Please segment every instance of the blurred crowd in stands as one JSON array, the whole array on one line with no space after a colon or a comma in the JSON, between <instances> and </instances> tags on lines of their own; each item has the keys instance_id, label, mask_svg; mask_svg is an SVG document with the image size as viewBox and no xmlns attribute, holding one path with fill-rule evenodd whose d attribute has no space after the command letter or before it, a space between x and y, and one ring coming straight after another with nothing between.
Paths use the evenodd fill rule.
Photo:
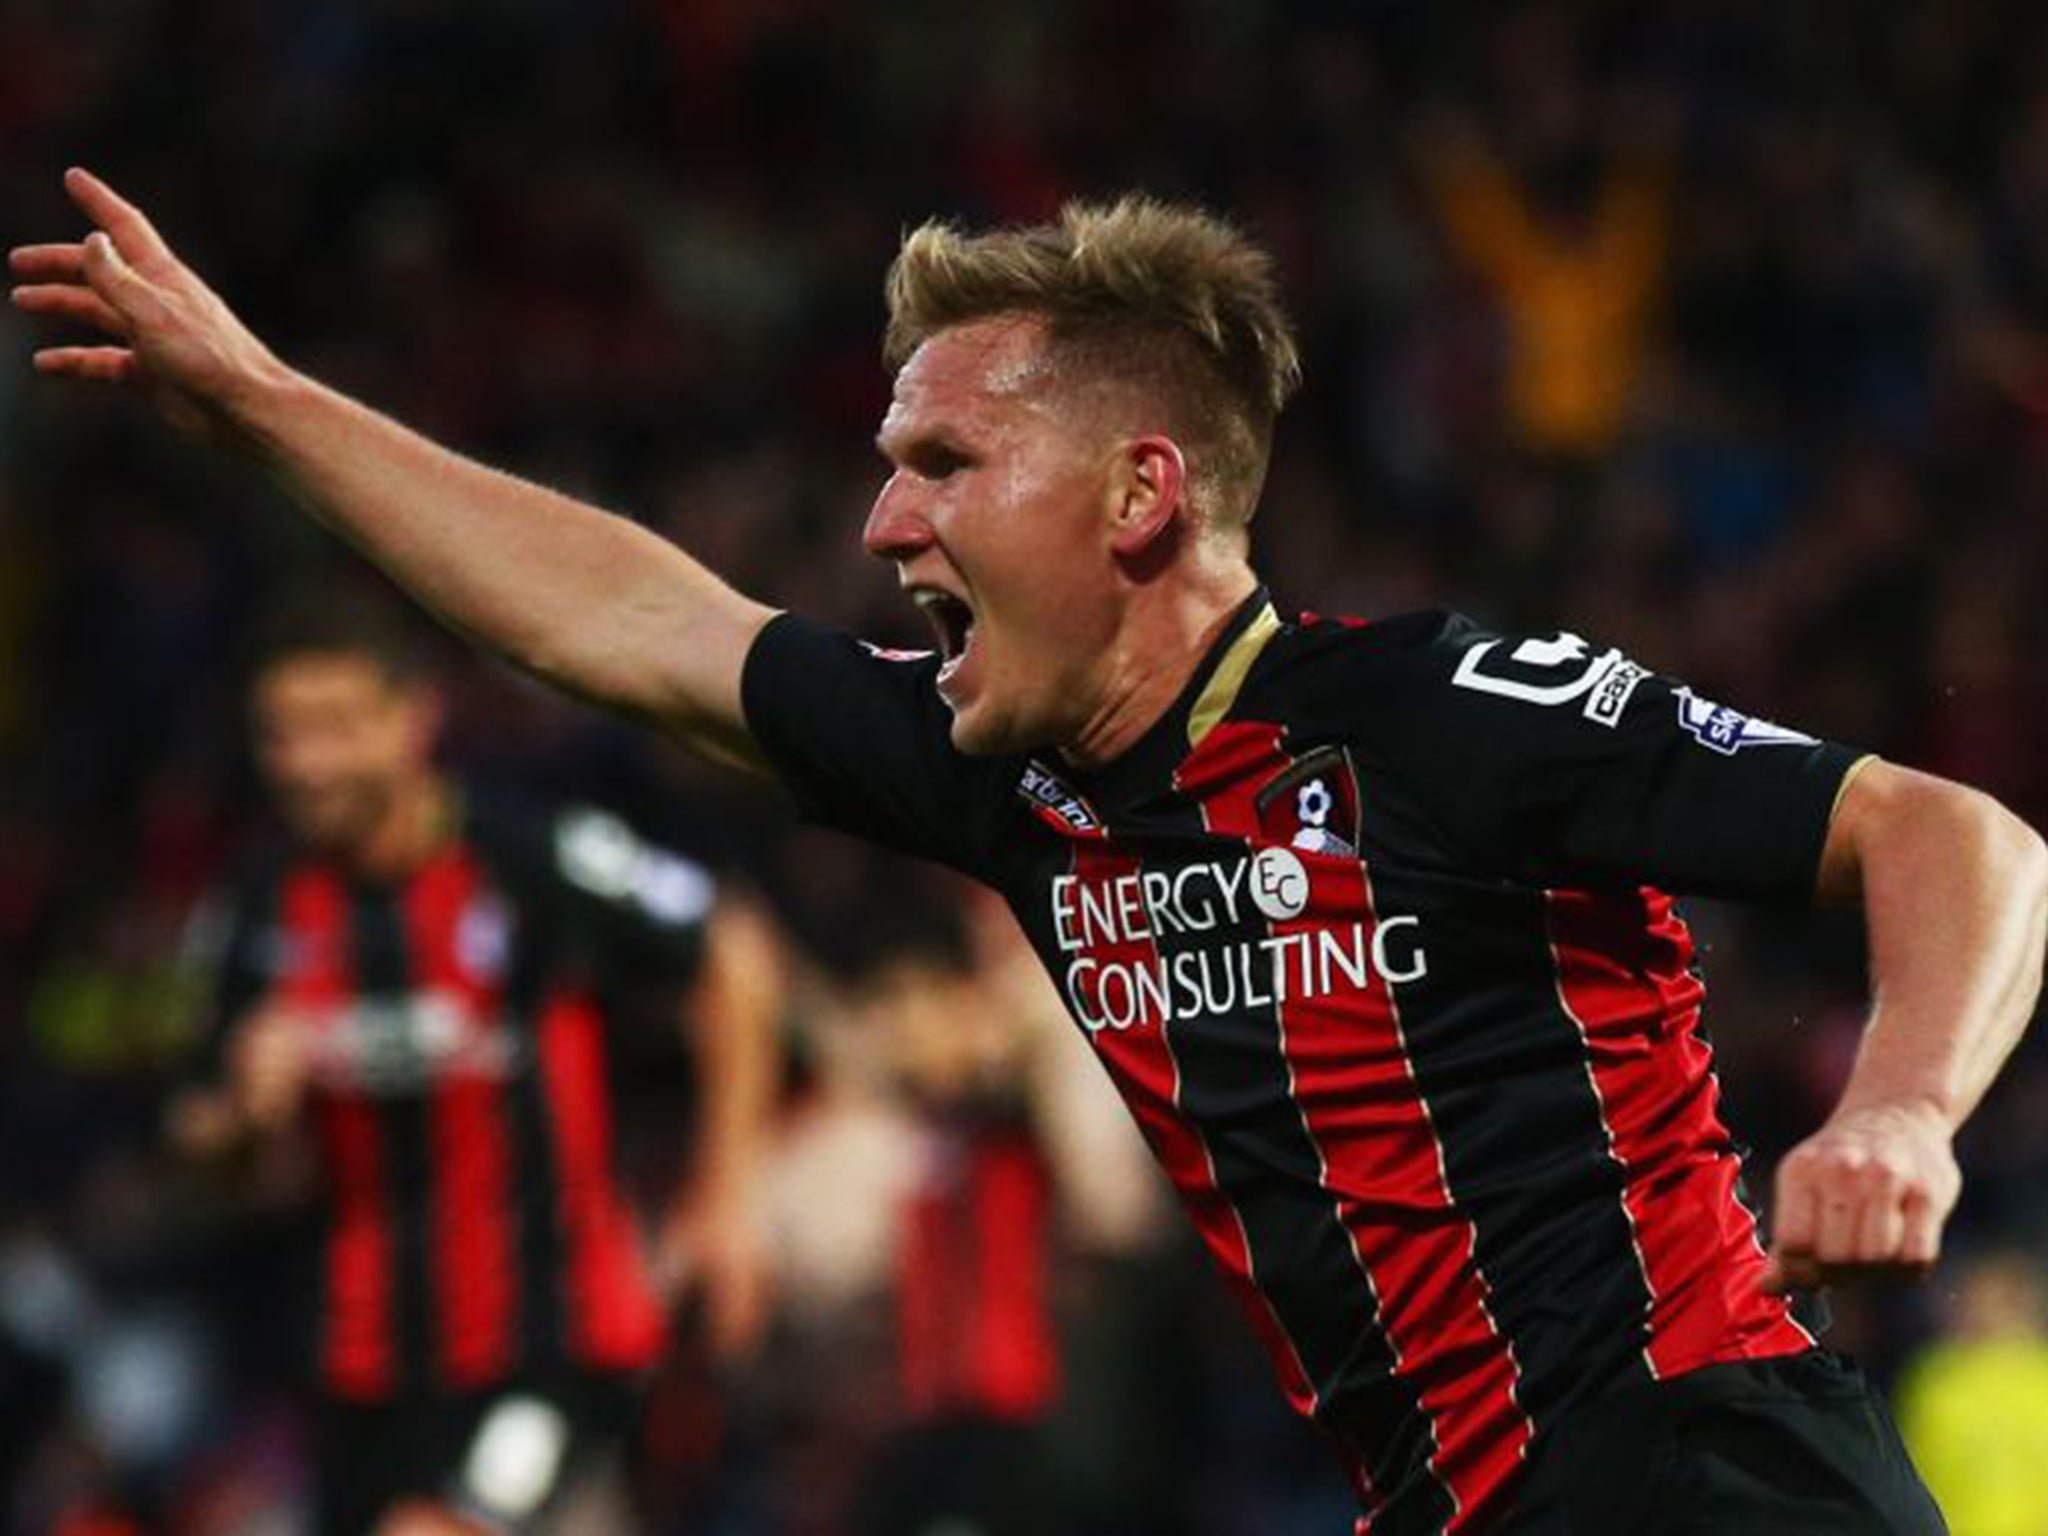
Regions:
<instances>
[{"instance_id":1,"label":"blurred crowd in stands","mask_svg":"<svg viewBox=\"0 0 2048 1536\"><path fill-rule=\"evenodd\" d=\"M923 630L856 539L878 466L880 277L902 228L936 214L974 223L1044 217L1064 198L1139 188L1226 211L1276 250L1308 363L1256 527L1259 561L1283 606L1369 615L1449 604L1496 622L1595 635L1719 698L1991 789L2039 827L2048 810L2048 11L2021 0L1566 3L891 0L8 0L0 9L0 244L72 230L57 174L84 162L145 203L174 243L287 358L441 438L644 520L764 599L912 644ZM131 405L32 380L33 326L0 318L0 1533L113 1531L118 1510L182 1533L287 1530L294 1432L222 1311L260 1324L266 1306L233 1239L173 1216L155 1118L202 988L178 941L209 882L262 818L242 739L238 647L265 590L351 560L266 483L180 441ZM443 641L450 760L467 774L541 796L590 798L768 892L809 986L789 1028L802 1067L769 1213L787 1261L784 1306L758 1369L720 1378L682 1357L656 1388L641 1449L658 1528L778 1534L932 1528L886 1506L957 1461L1015 1494L961 1529L1213 1535L1345 1529L1345 1492L1292 1425L1143 1169L1076 1191L1056 1178L1043 1337L980 1416L1029 1430L1032 1459L991 1440L903 1434L950 1411L910 1369L882 1222L914 1223L920 1166L965 1167L959 1101L1028 1102L1012 1045L944 1038L978 1016L1032 1019L1049 1000L999 976L954 884L798 825L776 801ZM1891 1383L1959 1536L2047 1531L2048 1047L2033 1039L1963 1137L1968 1186L1943 1275L1926 1288L1832 1298L1833 1338ZM1864 993L1853 920L1695 905L1726 1092L1766 1195L1771 1161L1825 1115L1855 1046ZM920 1309L964 1305L967 1282L934 1286Z\"/></svg>"}]
</instances>

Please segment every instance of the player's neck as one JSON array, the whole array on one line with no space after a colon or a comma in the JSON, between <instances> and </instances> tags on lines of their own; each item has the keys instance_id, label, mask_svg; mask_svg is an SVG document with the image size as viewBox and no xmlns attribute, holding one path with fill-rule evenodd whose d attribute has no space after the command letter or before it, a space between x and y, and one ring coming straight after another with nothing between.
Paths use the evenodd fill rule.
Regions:
<instances>
[{"instance_id":1,"label":"player's neck","mask_svg":"<svg viewBox=\"0 0 2048 1536\"><path fill-rule=\"evenodd\" d=\"M1108 763L1137 743L1178 700L1195 672L1258 583L1250 567L1238 561L1153 594L1150 601L1135 606L1107 660L1108 674L1100 705L1082 733L1059 749L1066 760L1080 768L1096 768Z\"/></svg>"},{"instance_id":2,"label":"player's neck","mask_svg":"<svg viewBox=\"0 0 2048 1536\"><path fill-rule=\"evenodd\" d=\"M421 773L402 784L377 828L354 850L349 862L353 873L363 879L380 882L395 881L412 874L433 855L447 835L452 811L449 789L436 773Z\"/></svg>"}]
</instances>

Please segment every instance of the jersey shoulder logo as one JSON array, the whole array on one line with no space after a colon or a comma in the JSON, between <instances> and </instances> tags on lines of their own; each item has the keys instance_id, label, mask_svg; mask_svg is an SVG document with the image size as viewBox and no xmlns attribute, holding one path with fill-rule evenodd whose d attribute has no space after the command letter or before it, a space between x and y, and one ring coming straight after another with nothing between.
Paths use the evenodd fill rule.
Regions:
<instances>
[{"instance_id":1,"label":"jersey shoulder logo","mask_svg":"<svg viewBox=\"0 0 2048 1536\"><path fill-rule=\"evenodd\" d=\"M1681 687L1675 692L1680 726L1700 744L1724 755L1733 755L1747 746L1812 746L1818 744L1817 738L1741 712L1694 694L1690 688Z\"/></svg>"},{"instance_id":2,"label":"jersey shoulder logo","mask_svg":"<svg viewBox=\"0 0 2048 1536\"><path fill-rule=\"evenodd\" d=\"M1097 814L1084 798L1067 786L1054 774L1035 761L1028 761L1017 785L1017 792L1027 803L1032 811L1056 830L1068 836L1101 837L1106 835L1106 828Z\"/></svg>"},{"instance_id":3,"label":"jersey shoulder logo","mask_svg":"<svg viewBox=\"0 0 2048 1536\"><path fill-rule=\"evenodd\" d=\"M1324 746L1309 753L1257 793L1254 804L1261 841L1305 852L1355 858L1360 838L1360 799L1356 778L1347 752L1339 746Z\"/></svg>"},{"instance_id":4,"label":"jersey shoulder logo","mask_svg":"<svg viewBox=\"0 0 2048 1536\"><path fill-rule=\"evenodd\" d=\"M1563 630L1551 639L1523 639L1504 655L1499 652L1507 642L1496 638L1482 641L1464 652L1451 682L1457 687L1547 707L1560 707L1584 701L1580 712L1586 720L1615 729L1636 689L1651 673L1612 647L1596 653L1581 636Z\"/></svg>"}]
</instances>

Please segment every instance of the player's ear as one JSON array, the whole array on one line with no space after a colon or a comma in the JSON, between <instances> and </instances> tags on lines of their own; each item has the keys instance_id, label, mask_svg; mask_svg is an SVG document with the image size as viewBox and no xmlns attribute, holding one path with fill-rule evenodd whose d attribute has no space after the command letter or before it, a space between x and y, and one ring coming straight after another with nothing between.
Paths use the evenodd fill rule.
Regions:
<instances>
[{"instance_id":1,"label":"player's ear","mask_svg":"<svg viewBox=\"0 0 2048 1536\"><path fill-rule=\"evenodd\" d=\"M1183 453L1170 437L1154 434L1131 440L1122 446L1113 485L1110 512L1112 550L1126 559L1140 555L1156 543L1173 524L1184 506L1186 467Z\"/></svg>"}]
</instances>

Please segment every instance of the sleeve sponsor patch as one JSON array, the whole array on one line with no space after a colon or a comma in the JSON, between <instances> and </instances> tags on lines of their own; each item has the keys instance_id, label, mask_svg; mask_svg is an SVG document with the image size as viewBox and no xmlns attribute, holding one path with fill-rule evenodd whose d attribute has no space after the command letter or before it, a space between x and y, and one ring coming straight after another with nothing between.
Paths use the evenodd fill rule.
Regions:
<instances>
[{"instance_id":1,"label":"sleeve sponsor patch","mask_svg":"<svg viewBox=\"0 0 2048 1536\"><path fill-rule=\"evenodd\" d=\"M1680 726L1703 746L1724 755L1733 755L1747 746L1813 746L1818 744L1816 737L1741 712L1694 694L1690 688L1680 687L1675 692Z\"/></svg>"},{"instance_id":2,"label":"sleeve sponsor patch","mask_svg":"<svg viewBox=\"0 0 2048 1536\"><path fill-rule=\"evenodd\" d=\"M556 827L555 849L558 866L566 880L603 901L636 906L650 920L671 927L687 927L703 919L713 901L714 885L706 871L688 861L644 843L620 819L596 810L578 809L563 816Z\"/></svg>"},{"instance_id":3,"label":"sleeve sponsor patch","mask_svg":"<svg viewBox=\"0 0 2048 1536\"><path fill-rule=\"evenodd\" d=\"M1584 701L1580 712L1586 720L1611 728L1616 727L1639 684L1651 674L1612 647L1596 654L1583 638L1567 630L1550 639L1525 639L1504 655L1498 653L1504 641L1486 640L1465 652L1452 679L1454 686L1541 706L1560 707Z\"/></svg>"},{"instance_id":4,"label":"sleeve sponsor patch","mask_svg":"<svg viewBox=\"0 0 2048 1536\"><path fill-rule=\"evenodd\" d=\"M1581 712L1587 720L1612 728L1617 726L1639 684L1650 675L1646 669L1617 653L1612 662L1596 680Z\"/></svg>"}]
</instances>

